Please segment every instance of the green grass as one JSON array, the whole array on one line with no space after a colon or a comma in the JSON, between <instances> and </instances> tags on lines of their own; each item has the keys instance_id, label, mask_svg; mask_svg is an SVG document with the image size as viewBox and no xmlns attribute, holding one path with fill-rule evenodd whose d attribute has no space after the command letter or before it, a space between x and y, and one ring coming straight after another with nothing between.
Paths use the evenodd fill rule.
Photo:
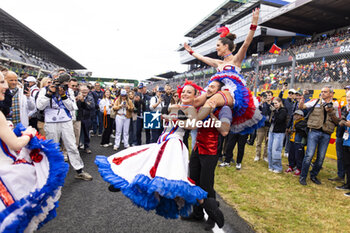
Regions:
<instances>
[{"instance_id":1,"label":"green grass","mask_svg":"<svg viewBox=\"0 0 350 233\"><path fill-rule=\"evenodd\" d=\"M308 186L299 185L298 178L290 174L276 174L268 171L267 164L265 161L254 162L255 152L255 146L251 146L247 145L242 164L242 169L238 171L234 166L221 168L217 166L215 181L215 189L223 198L226 202L237 210L240 216L250 223L257 232L278 232L282 233L289 232L350 232L350 198L343 195L344 191L335 190L335 186L341 184L328 181L328 178L336 176L336 161L331 159L326 158L322 169L318 177L322 181L322 185L317 185L307 179ZM282 162L285 170L288 160L284 157ZM236 158L237 151L235 149L234 154L234 158Z\"/></svg>"}]
</instances>

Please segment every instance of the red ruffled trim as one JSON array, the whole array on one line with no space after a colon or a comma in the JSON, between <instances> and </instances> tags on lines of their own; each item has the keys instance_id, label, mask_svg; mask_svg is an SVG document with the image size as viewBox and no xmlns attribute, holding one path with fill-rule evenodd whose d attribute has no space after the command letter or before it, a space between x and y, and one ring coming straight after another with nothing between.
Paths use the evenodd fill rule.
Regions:
<instances>
[{"instance_id":1,"label":"red ruffled trim","mask_svg":"<svg viewBox=\"0 0 350 233\"><path fill-rule=\"evenodd\" d=\"M249 97L249 101L248 106L244 114L239 117L234 117L232 121L232 125L236 125L241 124L248 120L252 119L256 110L256 108L252 94L248 89Z\"/></svg>"}]
</instances>

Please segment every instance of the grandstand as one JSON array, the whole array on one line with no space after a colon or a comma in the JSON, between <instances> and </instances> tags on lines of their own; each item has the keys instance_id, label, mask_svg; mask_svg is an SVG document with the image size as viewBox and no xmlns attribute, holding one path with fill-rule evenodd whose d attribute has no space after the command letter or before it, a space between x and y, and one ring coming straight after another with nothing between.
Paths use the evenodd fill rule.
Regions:
<instances>
[{"instance_id":1,"label":"grandstand","mask_svg":"<svg viewBox=\"0 0 350 233\"><path fill-rule=\"evenodd\" d=\"M218 58L215 49L215 44L219 34L214 32L218 25L225 25L233 32L237 34L237 51L245 38L251 21L251 10L256 7L260 7L261 11L259 24L253 41L248 51L247 56L242 65L242 73L245 77L250 88L254 88L256 75L254 69L254 60L250 55L257 53L258 47L262 48L258 57L259 70L257 86L261 89L266 86L273 89L278 88L284 82L290 82L292 71L292 59L289 50L296 54L295 82L297 87L317 88L319 84L329 82L339 88L350 80L349 70L350 66L350 24L348 14L350 6L346 0L340 0L333 2L322 0L296 0L295 2L251 0L252 1L226 1L184 35L192 38L190 42L195 51L209 57ZM178 50L180 54L181 64L189 64L189 71L176 75L172 79L167 81L174 87L183 82L185 78L194 80L204 87L208 80L216 70L206 66L192 57L180 46ZM269 54L268 51L275 42L282 50L281 54ZM165 83L163 80L160 84Z\"/></svg>"},{"instance_id":2,"label":"grandstand","mask_svg":"<svg viewBox=\"0 0 350 233\"><path fill-rule=\"evenodd\" d=\"M19 74L26 73L37 76L41 73L48 73L56 68L61 67L68 69L87 69L36 33L0 8L0 64L4 65Z\"/></svg>"}]
</instances>

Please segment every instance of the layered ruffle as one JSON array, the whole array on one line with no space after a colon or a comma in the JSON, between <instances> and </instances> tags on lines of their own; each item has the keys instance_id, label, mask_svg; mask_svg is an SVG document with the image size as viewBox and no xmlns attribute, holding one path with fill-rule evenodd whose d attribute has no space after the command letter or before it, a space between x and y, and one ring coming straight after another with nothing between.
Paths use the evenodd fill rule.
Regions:
<instances>
[{"instance_id":1,"label":"layered ruffle","mask_svg":"<svg viewBox=\"0 0 350 233\"><path fill-rule=\"evenodd\" d=\"M143 174L136 175L133 181L129 183L123 178L114 173L106 156L97 156L95 162L103 179L114 186L115 188L119 188L123 193L126 196L136 205L143 208L148 211L155 209L157 214L167 218L177 218L180 216L187 216L191 210L191 205L196 205L198 200L206 198L207 193L198 186L192 185L188 182L180 180L170 180L163 177L156 176L152 178ZM179 207L174 199L178 197L184 199L184 206Z\"/></svg>"},{"instance_id":2,"label":"layered ruffle","mask_svg":"<svg viewBox=\"0 0 350 233\"><path fill-rule=\"evenodd\" d=\"M45 140L34 137L25 148L31 150L38 149L46 156L49 163L49 170L46 182L40 189L37 189L19 200L15 200L15 202L2 211L0 213L0 224L2 232L21 232L26 231L31 232L36 230L44 224L56 216L56 209L61 192L60 191L64 183L64 180L68 171L68 164L64 162L64 158L59 148L59 145L50 140ZM17 136L21 136L21 132L25 130L24 126L19 123L14 131ZM10 222L6 220L10 215L11 220Z\"/></svg>"},{"instance_id":3,"label":"layered ruffle","mask_svg":"<svg viewBox=\"0 0 350 233\"><path fill-rule=\"evenodd\" d=\"M248 134L252 132L256 129L261 127L264 123L265 119L258 108L259 104L257 100L246 86L246 82L242 76L236 71L234 67L226 66L224 70L213 75L209 82L210 83L213 81L219 81L225 84L222 88L222 90L229 91L234 100L233 107L233 118L231 126L231 130L233 133Z\"/></svg>"}]
</instances>

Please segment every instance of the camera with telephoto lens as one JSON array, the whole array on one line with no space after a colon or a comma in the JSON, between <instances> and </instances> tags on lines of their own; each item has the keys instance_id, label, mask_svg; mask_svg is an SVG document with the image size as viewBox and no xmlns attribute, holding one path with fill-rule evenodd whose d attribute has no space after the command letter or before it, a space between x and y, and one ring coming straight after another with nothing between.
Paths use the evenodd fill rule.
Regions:
<instances>
[{"instance_id":1,"label":"camera with telephoto lens","mask_svg":"<svg viewBox=\"0 0 350 233\"><path fill-rule=\"evenodd\" d=\"M331 101L330 103L326 103L325 102L324 107L331 108L333 107L333 103Z\"/></svg>"},{"instance_id":2,"label":"camera with telephoto lens","mask_svg":"<svg viewBox=\"0 0 350 233\"><path fill-rule=\"evenodd\" d=\"M262 95L261 95L263 98L267 98L267 94L266 93L262 93Z\"/></svg>"},{"instance_id":3,"label":"camera with telephoto lens","mask_svg":"<svg viewBox=\"0 0 350 233\"><path fill-rule=\"evenodd\" d=\"M58 78L53 81L53 85L54 84L56 88L56 92L58 92L59 88L63 88L66 91L68 91L68 82L71 78L71 76L70 75L66 73L61 73L63 74L60 74Z\"/></svg>"}]
</instances>

